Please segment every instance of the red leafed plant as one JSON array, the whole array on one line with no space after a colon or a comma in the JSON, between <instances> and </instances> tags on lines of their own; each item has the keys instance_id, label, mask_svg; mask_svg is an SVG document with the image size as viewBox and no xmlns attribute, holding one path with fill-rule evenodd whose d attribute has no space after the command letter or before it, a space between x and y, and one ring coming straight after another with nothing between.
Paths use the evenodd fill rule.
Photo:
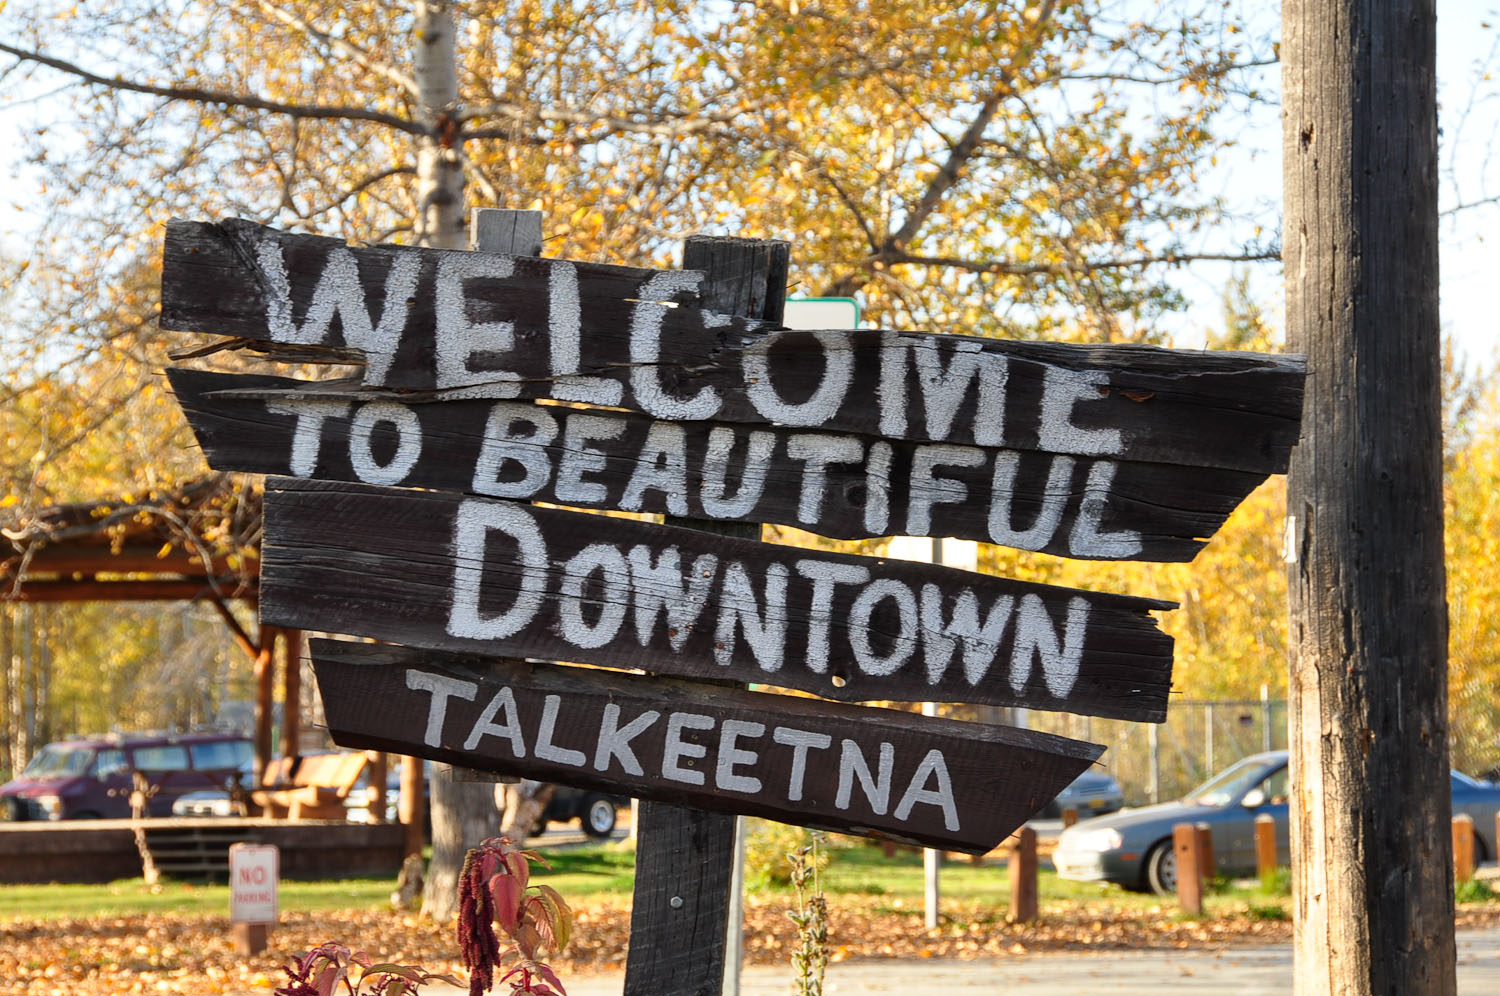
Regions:
<instances>
[{"instance_id":1,"label":"red leafed plant","mask_svg":"<svg viewBox=\"0 0 1500 996\"><path fill-rule=\"evenodd\" d=\"M517 848L509 838L489 838L467 854L460 878L459 943L464 964L471 974L469 988L471 996L478 996L493 989L495 968L509 955L518 955L516 963L499 981L510 983L511 992L542 996L567 996L555 972L537 958L546 949L559 954L567 945L572 929L572 912L559 894L547 884L529 885L529 861L548 865L537 853ZM502 952L495 927L512 942Z\"/></svg>"},{"instance_id":2,"label":"red leafed plant","mask_svg":"<svg viewBox=\"0 0 1500 996\"><path fill-rule=\"evenodd\" d=\"M451 975L430 974L414 967L374 962L364 952L353 952L347 947L336 942L327 942L294 959L284 968L291 981L273 991L278 996L414 996L419 993L421 984L436 980L462 986L461 981ZM351 974L354 968L359 968L359 976L356 980Z\"/></svg>"}]
</instances>

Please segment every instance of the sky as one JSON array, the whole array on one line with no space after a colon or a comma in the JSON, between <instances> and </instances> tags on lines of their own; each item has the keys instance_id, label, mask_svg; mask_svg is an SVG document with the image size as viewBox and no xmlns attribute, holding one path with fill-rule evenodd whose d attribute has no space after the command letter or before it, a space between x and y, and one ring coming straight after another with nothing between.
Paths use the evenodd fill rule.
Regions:
<instances>
[{"instance_id":1,"label":"sky","mask_svg":"<svg viewBox=\"0 0 1500 996\"><path fill-rule=\"evenodd\" d=\"M1442 328L1471 367L1500 363L1500 327L1494 300L1500 263L1500 203L1482 203L1486 197L1500 198L1500 10L1480 0L1439 0L1438 61L1440 116L1440 291ZM1223 195L1232 211L1265 219L1267 226L1275 226L1281 199L1280 66L1271 66L1261 73L1258 82L1271 98L1236 120L1242 127L1233 135L1236 144L1200 174L1200 183ZM1176 275L1177 285L1192 301L1189 311L1172 319L1174 344L1183 347L1202 345L1206 331L1220 322L1222 287L1234 268L1226 264L1198 264ZM1278 264L1258 265L1251 269L1253 294L1281 326L1283 319L1282 273ZM1278 32L1279 6L1269 4L1251 15L1257 28Z\"/></svg>"}]
</instances>

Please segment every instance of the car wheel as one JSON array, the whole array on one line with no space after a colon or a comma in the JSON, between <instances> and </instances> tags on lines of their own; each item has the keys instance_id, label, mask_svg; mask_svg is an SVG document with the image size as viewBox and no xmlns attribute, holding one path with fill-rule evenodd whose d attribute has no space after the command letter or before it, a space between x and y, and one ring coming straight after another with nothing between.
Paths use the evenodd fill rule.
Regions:
<instances>
[{"instance_id":1,"label":"car wheel","mask_svg":"<svg viewBox=\"0 0 1500 996\"><path fill-rule=\"evenodd\" d=\"M607 838L615 828L616 820L616 810L614 802L609 798L599 795L590 795L584 801L581 823L584 831L588 836L595 838Z\"/></svg>"},{"instance_id":2,"label":"car wheel","mask_svg":"<svg viewBox=\"0 0 1500 996\"><path fill-rule=\"evenodd\" d=\"M1146 863L1146 883L1154 894L1162 896L1175 895L1177 890L1177 876L1176 859L1171 838L1158 842L1149 854Z\"/></svg>"}]
</instances>

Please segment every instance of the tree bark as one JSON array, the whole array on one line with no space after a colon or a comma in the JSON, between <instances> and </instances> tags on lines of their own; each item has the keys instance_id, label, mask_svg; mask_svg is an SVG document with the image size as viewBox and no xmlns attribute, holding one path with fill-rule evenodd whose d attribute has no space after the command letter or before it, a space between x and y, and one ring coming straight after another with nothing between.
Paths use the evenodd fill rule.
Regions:
<instances>
[{"instance_id":1,"label":"tree bark","mask_svg":"<svg viewBox=\"0 0 1500 996\"><path fill-rule=\"evenodd\" d=\"M415 230L419 244L437 248L463 249L464 245L464 176L460 144L457 137L458 88L456 42L456 24L451 0L417 0L413 33L413 59L420 103L419 121L431 132L417 138L417 211Z\"/></svg>"},{"instance_id":2,"label":"tree bark","mask_svg":"<svg viewBox=\"0 0 1500 996\"><path fill-rule=\"evenodd\" d=\"M435 764L431 796L433 856L425 878L422 912L432 918L444 922L458 911L458 878L467 851L487 838L501 834L501 810L499 804L507 787L488 780L454 780L451 765ZM476 225L477 249L537 256L541 251L540 212L493 211L477 212L493 224ZM510 833L509 820L506 829L518 845L524 845L528 830L535 824L552 793L552 786L545 786L545 795L535 790L517 798L514 822L526 821L520 833Z\"/></svg>"},{"instance_id":3,"label":"tree bark","mask_svg":"<svg viewBox=\"0 0 1500 996\"><path fill-rule=\"evenodd\" d=\"M1287 505L1291 619L1292 838L1297 993L1453 994L1455 983L1446 699L1446 618L1442 509L1437 247L1435 19L1434 0L1288 0L1283 10L1285 220L1284 239L1289 347L1309 355L1302 441L1293 456Z\"/></svg>"}]
</instances>

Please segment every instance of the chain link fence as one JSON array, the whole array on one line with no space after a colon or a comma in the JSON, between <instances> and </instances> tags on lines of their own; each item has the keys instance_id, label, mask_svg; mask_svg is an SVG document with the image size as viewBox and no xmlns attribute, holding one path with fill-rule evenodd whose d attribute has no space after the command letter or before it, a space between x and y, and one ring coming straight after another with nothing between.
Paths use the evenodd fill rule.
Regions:
<instances>
[{"instance_id":1,"label":"chain link fence","mask_svg":"<svg viewBox=\"0 0 1500 996\"><path fill-rule=\"evenodd\" d=\"M1287 748L1287 702L1281 699L1266 698L1253 700L1172 700L1165 723L1153 724L1031 711L1015 717L1018 725L1105 745L1108 749L1098 763L1120 783L1128 806L1178 799L1221 769L1249 754Z\"/></svg>"}]
</instances>

